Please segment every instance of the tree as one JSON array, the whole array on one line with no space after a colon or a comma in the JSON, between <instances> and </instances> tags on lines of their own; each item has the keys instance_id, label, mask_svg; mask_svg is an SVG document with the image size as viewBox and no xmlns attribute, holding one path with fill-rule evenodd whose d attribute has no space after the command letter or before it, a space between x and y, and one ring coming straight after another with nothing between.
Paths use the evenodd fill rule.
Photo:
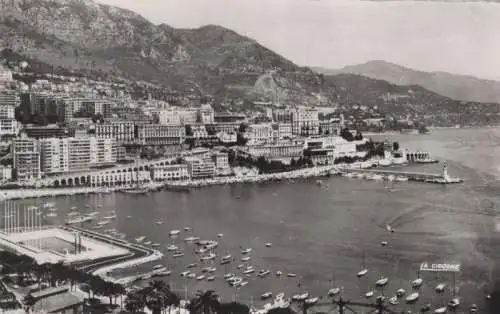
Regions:
<instances>
[{"instance_id":1,"label":"tree","mask_svg":"<svg viewBox=\"0 0 500 314\"><path fill-rule=\"evenodd\" d=\"M350 142L354 140L354 138L351 132L346 128L345 128L341 130L340 135L341 137Z\"/></svg>"},{"instance_id":2,"label":"tree","mask_svg":"<svg viewBox=\"0 0 500 314\"><path fill-rule=\"evenodd\" d=\"M243 304L236 302L232 302L228 303L221 303L219 307L218 314L248 314L250 311L248 307L244 304Z\"/></svg>"},{"instance_id":3,"label":"tree","mask_svg":"<svg viewBox=\"0 0 500 314\"><path fill-rule=\"evenodd\" d=\"M218 297L213 290L209 290L205 292L198 291L197 296L190 301L188 309L191 313L196 314L213 314L217 313L220 306L219 302Z\"/></svg>"},{"instance_id":4,"label":"tree","mask_svg":"<svg viewBox=\"0 0 500 314\"><path fill-rule=\"evenodd\" d=\"M29 294L25 296L23 300L23 304L25 305L25 308L27 312L30 312L32 308L36 302L34 298L31 294Z\"/></svg>"},{"instance_id":5,"label":"tree","mask_svg":"<svg viewBox=\"0 0 500 314\"><path fill-rule=\"evenodd\" d=\"M395 141L394 143L393 141L393 151L399 151L400 145L399 147L399 143Z\"/></svg>"},{"instance_id":6,"label":"tree","mask_svg":"<svg viewBox=\"0 0 500 314\"><path fill-rule=\"evenodd\" d=\"M146 307L147 306L154 314L161 313L162 310L168 306L174 305L178 305L181 299L170 290L170 286L163 281L155 280L142 290L140 292L144 294Z\"/></svg>"},{"instance_id":7,"label":"tree","mask_svg":"<svg viewBox=\"0 0 500 314\"><path fill-rule=\"evenodd\" d=\"M134 291L127 294L125 301L125 309L134 313L136 313L144 310L144 308L146 305L145 300L145 296L139 291Z\"/></svg>"}]
</instances>

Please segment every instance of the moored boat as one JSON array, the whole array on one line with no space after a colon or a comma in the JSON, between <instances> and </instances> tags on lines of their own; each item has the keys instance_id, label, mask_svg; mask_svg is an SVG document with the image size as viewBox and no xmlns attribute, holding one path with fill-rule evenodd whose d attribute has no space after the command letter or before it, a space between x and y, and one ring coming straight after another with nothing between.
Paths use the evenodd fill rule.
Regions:
<instances>
[{"instance_id":1,"label":"moored boat","mask_svg":"<svg viewBox=\"0 0 500 314\"><path fill-rule=\"evenodd\" d=\"M406 297L406 302L408 303L412 303L418 300L419 296L419 293L415 292L413 293L412 293Z\"/></svg>"}]
</instances>

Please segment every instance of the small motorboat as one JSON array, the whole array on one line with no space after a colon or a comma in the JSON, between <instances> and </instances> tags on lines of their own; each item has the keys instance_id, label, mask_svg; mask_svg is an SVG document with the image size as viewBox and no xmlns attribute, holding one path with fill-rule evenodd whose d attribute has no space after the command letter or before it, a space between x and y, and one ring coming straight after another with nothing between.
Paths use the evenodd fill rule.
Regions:
<instances>
[{"instance_id":1,"label":"small motorboat","mask_svg":"<svg viewBox=\"0 0 500 314\"><path fill-rule=\"evenodd\" d=\"M365 293L365 297L368 298L370 298L374 296L374 292L373 291L369 291Z\"/></svg>"},{"instance_id":2,"label":"small motorboat","mask_svg":"<svg viewBox=\"0 0 500 314\"><path fill-rule=\"evenodd\" d=\"M400 298L406 294L406 290L404 289L399 289L396 291L396 295L399 299Z\"/></svg>"},{"instance_id":3,"label":"small motorboat","mask_svg":"<svg viewBox=\"0 0 500 314\"><path fill-rule=\"evenodd\" d=\"M217 236L218 238L222 238L223 236L223 234L222 233L218 233Z\"/></svg>"},{"instance_id":4,"label":"small motorboat","mask_svg":"<svg viewBox=\"0 0 500 314\"><path fill-rule=\"evenodd\" d=\"M442 283L438 284L435 288L435 291L439 293L440 293L444 292L446 285L446 283Z\"/></svg>"},{"instance_id":5,"label":"small motorboat","mask_svg":"<svg viewBox=\"0 0 500 314\"><path fill-rule=\"evenodd\" d=\"M180 232L180 230L171 230L169 233L170 236L174 236L179 234Z\"/></svg>"},{"instance_id":6,"label":"small motorboat","mask_svg":"<svg viewBox=\"0 0 500 314\"><path fill-rule=\"evenodd\" d=\"M333 288L328 291L328 296L335 296L339 294L341 290L340 288Z\"/></svg>"},{"instance_id":7,"label":"small motorboat","mask_svg":"<svg viewBox=\"0 0 500 314\"><path fill-rule=\"evenodd\" d=\"M220 262L221 265L229 264L231 261L230 259L222 259Z\"/></svg>"},{"instance_id":8,"label":"small motorboat","mask_svg":"<svg viewBox=\"0 0 500 314\"><path fill-rule=\"evenodd\" d=\"M423 281L423 279L419 278L415 279L411 284L412 288L416 289L421 287L420 286L422 285Z\"/></svg>"},{"instance_id":9,"label":"small motorboat","mask_svg":"<svg viewBox=\"0 0 500 314\"><path fill-rule=\"evenodd\" d=\"M157 226L158 225L162 225L163 223L163 221L156 221Z\"/></svg>"},{"instance_id":10,"label":"small motorboat","mask_svg":"<svg viewBox=\"0 0 500 314\"><path fill-rule=\"evenodd\" d=\"M419 293L415 292L413 293L412 293L406 297L406 302L408 303L412 303L418 300L419 296Z\"/></svg>"},{"instance_id":11,"label":"small motorboat","mask_svg":"<svg viewBox=\"0 0 500 314\"><path fill-rule=\"evenodd\" d=\"M207 261L215 259L216 255L217 254L211 253L209 255L201 257L200 260L203 261Z\"/></svg>"},{"instance_id":12,"label":"small motorboat","mask_svg":"<svg viewBox=\"0 0 500 314\"><path fill-rule=\"evenodd\" d=\"M241 260L241 261L245 262L250 260L252 258L249 256L244 256L246 257L242 257Z\"/></svg>"},{"instance_id":13,"label":"small motorboat","mask_svg":"<svg viewBox=\"0 0 500 314\"><path fill-rule=\"evenodd\" d=\"M265 300L271 297L272 297L272 292L267 292L263 294L262 294L260 298L262 299L260 300Z\"/></svg>"},{"instance_id":14,"label":"small motorboat","mask_svg":"<svg viewBox=\"0 0 500 314\"><path fill-rule=\"evenodd\" d=\"M201 275L197 277L195 278L200 281L206 278L204 275Z\"/></svg>"},{"instance_id":15,"label":"small motorboat","mask_svg":"<svg viewBox=\"0 0 500 314\"><path fill-rule=\"evenodd\" d=\"M261 278L266 276L270 274L270 271L268 270L262 270L256 275L260 277L261 277Z\"/></svg>"},{"instance_id":16,"label":"small motorboat","mask_svg":"<svg viewBox=\"0 0 500 314\"><path fill-rule=\"evenodd\" d=\"M392 233L396 231L389 225L386 225L386 230Z\"/></svg>"},{"instance_id":17,"label":"small motorboat","mask_svg":"<svg viewBox=\"0 0 500 314\"><path fill-rule=\"evenodd\" d=\"M185 271L180 273L181 277L187 277L190 273L190 271Z\"/></svg>"},{"instance_id":18,"label":"small motorboat","mask_svg":"<svg viewBox=\"0 0 500 314\"><path fill-rule=\"evenodd\" d=\"M188 242L192 242L197 241L201 238L195 236L192 236L185 238L184 241Z\"/></svg>"},{"instance_id":19,"label":"small motorboat","mask_svg":"<svg viewBox=\"0 0 500 314\"><path fill-rule=\"evenodd\" d=\"M126 216L126 219L131 219L133 217L129 215L130 216Z\"/></svg>"},{"instance_id":20,"label":"small motorboat","mask_svg":"<svg viewBox=\"0 0 500 314\"><path fill-rule=\"evenodd\" d=\"M456 297L454 298L453 299L449 301L448 306L449 308L453 309L457 308L460 304L460 299Z\"/></svg>"},{"instance_id":21,"label":"small motorboat","mask_svg":"<svg viewBox=\"0 0 500 314\"><path fill-rule=\"evenodd\" d=\"M378 287L382 287L386 285L387 285L388 281L388 278L386 277L384 277L376 281L375 285Z\"/></svg>"},{"instance_id":22,"label":"small motorboat","mask_svg":"<svg viewBox=\"0 0 500 314\"><path fill-rule=\"evenodd\" d=\"M437 309L433 312L436 314L442 314L446 313L447 309L447 307L441 307Z\"/></svg>"},{"instance_id":23,"label":"small motorboat","mask_svg":"<svg viewBox=\"0 0 500 314\"><path fill-rule=\"evenodd\" d=\"M151 244L151 246L155 248L160 246L160 243L155 243Z\"/></svg>"},{"instance_id":24,"label":"small motorboat","mask_svg":"<svg viewBox=\"0 0 500 314\"><path fill-rule=\"evenodd\" d=\"M228 279L229 278L234 277L234 274L230 273L228 273L224 275L224 279Z\"/></svg>"},{"instance_id":25,"label":"small motorboat","mask_svg":"<svg viewBox=\"0 0 500 314\"><path fill-rule=\"evenodd\" d=\"M276 274L277 277L279 277L283 275L284 274L280 271L277 271Z\"/></svg>"},{"instance_id":26,"label":"small motorboat","mask_svg":"<svg viewBox=\"0 0 500 314\"><path fill-rule=\"evenodd\" d=\"M361 278L362 277L366 275L368 273L368 269L363 269L357 273L357 277Z\"/></svg>"},{"instance_id":27,"label":"small motorboat","mask_svg":"<svg viewBox=\"0 0 500 314\"><path fill-rule=\"evenodd\" d=\"M157 270L164 267L163 265L159 264L157 266L156 264L153 268L153 270Z\"/></svg>"},{"instance_id":28,"label":"small motorboat","mask_svg":"<svg viewBox=\"0 0 500 314\"><path fill-rule=\"evenodd\" d=\"M193 263L186 265L186 268L190 269L188 268L194 268L198 267L198 264L196 263Z\"/></svg>"},{"instance_id":29,"label":"small motorboat","mask_svg":"<svg viewBox=\"0 0 500 314\"><path fill-rule=\"evenodd\" d=\"M305 299L309 298L309 293L307 292L304 293L298 296L298 300L307 300Z\"/></svg>"},{"instance_id":30,"label":"small motorboat","mask_svg":"<svg viewBox=\"0 0 500 314\"><path fill-rule=\"evenodd\" d=\"M237 269L241 269L245 267L245 265L243 264L239 264L237 267Z\"/></svg>"},{"instance_id":31,"label":"small motorboat","mask_svg":"<svg viewBox=\"0 0 500 314\"><path fill-rule=\"evenodd\" d=\"M266 243L265 246L269 248L270 247L272 246L272 243L268 242L270 243Z\"/></svg>"},{"instance_id":32,"label":"small motorboat","mask_svg":"<svg viewBox=\"0 0 500 314\"><path fill-rule=\"evenodd\" d=\"M431 309L431 303L430 305L429 303L424 305L420 308L420 312L422 313L429 312Z\"/></svg>"},{"instance_id":33,"label":"small motorboat","mask_svg":"<svg viewBox=\"0 0 500 314\"><path fill-rule=\"evenodd\" d=\"M180 248L178 246L171 244L173 245L169 245L167 248L167 251L176 251Z\"/></svg>"},{"instance_id":34,"label":"small motorboat","mask_svg":"<svg viewBox=\"0 0 500 314\"><path fill-rule=\"evenodd\" d=\"M287 277L291 277L292 278L298 276L294 273L289 273L288 272Z\"/></svg>"},{"instance_id":35,"label":"small motorboat","mask_svg":"<svg viewBox=\"0 0 500 314\"><path fill-rule=\"evenodd\" d=\"M320 300L319 299L318 297L314 297L312 298L307 299L306 298L305 303L311 305L316 303Z\"/></svg>"},{"instance_id":36,"label":"small motorboat","mask_svg":"<svg viewBox=\"0 0 500 314\"><path fill-rule=\"evenodd\" d=\"M212 273L216 272L217 269L214 267L209 267L208 269L208 273Z\"/></svg>"},{"instance_id":37,"label":"small motorboat","mask_svg":"<svg viewBox=\"0 0 500 314\"><path fill-rule=\"evenodd\" d=\"M187 278L192 279L196 278L196 274L194 273L189 273L187 276Z\"/></svg>"},{"instance_id":38,"label":"small motorboat","mask_svg":"<svg viewBox=\"0 0 500 314\"><path fill-rule=\"evenodd\" d=\"M152 241L149 241L149 240L143 243L146 245L151 245L152 243Z\"/></svg>"},{"instance_id":39,"label":"small motorboat","mask_svg":"<svg viewBox=\"0 0 500 314\"><path fill-rule=\"evenodd\" d=\"M377 295L376 300L377 302L381 302L381 303L385 301L386 297L382 295L378 296Z\"/></svg>"},{"instance_id":40,"label":"small motorboat","mask_svg":"<svg viewBox=\"0 0 500 314\"><path fill-rule=\"evenodd\" d=\"M210 276L205 279L208 281L214 281L215 280L215 276Z\"/></svg>"},{"instance_id":41,"label":"small motorboat","mask_svg":"<svg viewBox=\"0 0 500 314\"><path fill-rule=\"evenodd\" d=\"M388 242L386 241L381 241L380 244L382 246L387 246L388 244Z\"/></svg>"},{"instance_id":42,"label":"small motorboat","mask_svg":"<svg viewBox=\"0 0 500 314\"><path fill-rule=\"evenodd\" d=\"M252 248L248 248L243 250L242 249L241 254L249 254L252 250Z\"/></svg>"},{"instance_id":43,"label":"small motorboat","mask_svg":"<svg viewBox=\"0 0 500 314\"><path fill-rule=\"evenodd\" d=\"M171 256L175 257L175 258L184 256L184 253L182 252L176 252Z\"/></svg>"},{"instance_id":44,"label":"small motorboat","mask_svg":"<svg viewBox=\"0 0 500 314\"><path fill-rule=\"evenodd\" d=\"M187 226L185 228L184 226L184 231L186 231L187 232L192 230L192 228Z\"/></svg>"},{"instance_id":45,"label":"small motorboat","mask_svg":"<svg viewBox=\"0 0 500 314\"><path fill-rule=\"evenodd\" d=\"M247 275L255 272L255 269L251 268L250 269L246 269L243 273Z\"/></svg>"},{"instance_id":46,"label":"small motorboat","mask_svg":"<svg viewBox=\"0 0 500 314\"><path fill-rule=\"evenodd\" d=\"M245 286L250 282L246 281L241 281L239 285L239 287L244 287Z\"/></svg>"},{"instance_id":47,"label":"small motorboat","mask_svg":"<svg viewBox=\"0 0 500 314\"><path fill-rule=\"evenodd\" d=\"M476 304L472 304L469 309L469 312L472 314L474 314L478 312L478 306Z\"/></svg>"},{"instance_id":48,"label":"small motorboat","mask_svg":"<svg viewBox=\"0 0 500 314\"><path fill-rule=\"evenodd\" d=\"M389 299L389 303L392 305L396 305L399 304L399 300L398 300L397 296L394 296Z\"/></svg>"}]
</instances>

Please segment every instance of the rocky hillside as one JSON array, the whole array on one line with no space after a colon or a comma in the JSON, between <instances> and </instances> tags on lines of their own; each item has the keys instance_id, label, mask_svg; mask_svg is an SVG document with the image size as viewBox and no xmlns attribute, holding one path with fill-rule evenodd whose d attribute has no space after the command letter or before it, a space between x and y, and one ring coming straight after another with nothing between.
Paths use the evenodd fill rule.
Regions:
<instances>
[{"instance_id":1,"label":"rocky hillside","mask_svg":"<svg viewBox=\"0 0 500 314\"><path fill-rule=\"evenodd\" d=\"M387 81L399 85L419 85L433 92L455 99L465 101L488 102L495 102L500 103L500 82L498 81L481 79L469 76L460 75L443 72L429 72L419 71L388 62L376 60L357 65L347 66L339 70L315 69L319 72L326 74L335 74L346 73L363 75L372 78Z\"/></svg>"},{"instance_id":2,"label":"rocky hillside","mask_svg":"<svg viewBox=\"0 0 500 314\"><path fill-rule=\"evenodd\" d=\"M116 77L134 82L147 82L155 85L162 91L204 96L212 96L219 100L244 100L237 103L249 104L251 100L270 101L278 97L280 102L286 104L321 104L326 105L354 103L382 108L388 112L441 114L456 113L460 106L459 102L436 94L418 86L403 87L357 75L323 75L304 67L300 67L249 38L219 26L210 25L195 29L176 29L164 24L155 25L136 13L126 10L96 3L90 0L0 0L0 45L1 57L27 58L41 72L46 71L78 73L102 77Z\"/></svg>"},{"instance_id":3,"label":"rocky hillside","mask_svg":"<svg viewBox=\"0 0 500 314\"><path fill-rule=\"evenodd\" d=\"M126 10L96 3L90 0L0 0L0 48L11 48L15 52L48 64L76 71L82 70L100 72L135 80L143 80L163 85L172 90L185 92L214 95L220 97L268 98L275 92L260 84L253 86L263 76L275 78L283 101L287 99L309 101L318 90L319 76L308 69L299 67L251 39L219 26L210 25L196 29L176 29L164 24L154 25L136 13Z\"/></svg>"}]
</instances>

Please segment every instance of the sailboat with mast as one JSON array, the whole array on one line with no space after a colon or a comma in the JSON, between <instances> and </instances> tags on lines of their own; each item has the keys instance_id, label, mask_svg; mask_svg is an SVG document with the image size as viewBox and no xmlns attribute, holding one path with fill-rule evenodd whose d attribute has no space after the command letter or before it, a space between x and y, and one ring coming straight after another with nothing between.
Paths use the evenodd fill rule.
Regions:
<instances>
[{"instance_id":1,"label":"sailboat with mast","mask_svg":"<svg viewBox=\"0 0 500 314\"><path fill-rule=\"evenodd\" d=\"M361 270L357 273L357 277L360 278L364 277L368 272L368 269L366 267L366 253L364 249L363 251L363 261Z\"/></svg>"},{"instance_id":2,"label":"sailboat with mast","mask_svg":"<svg viewBox=\"0 0 500 314\"><path fill-rule=\"evenodd\" d=\"M140 186L139 175L139 156L136 156L135 170L136 169L138 170L134 171L135 173L135 187L130 188L121 190L121 192L129 194L145 194L149 192L149 190L147 186L143 186L143 187Z\"/></svg>"}]
</instances>

